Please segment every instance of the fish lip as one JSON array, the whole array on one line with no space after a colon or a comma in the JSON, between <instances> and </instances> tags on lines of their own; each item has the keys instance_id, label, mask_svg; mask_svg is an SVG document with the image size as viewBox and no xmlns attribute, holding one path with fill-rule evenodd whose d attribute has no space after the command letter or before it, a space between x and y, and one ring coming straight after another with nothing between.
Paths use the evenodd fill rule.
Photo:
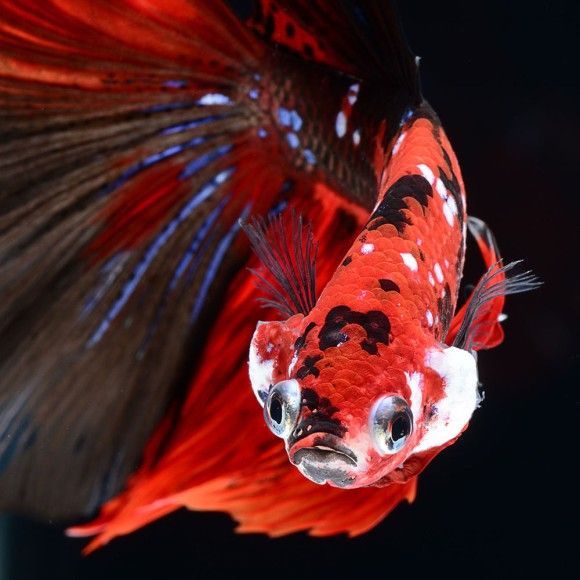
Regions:
<instances>
[{"instance_id":1,"label":"fish lip","mask_svg":"<svg viewBox=\"0 0 580 580\"><path fill-rule=\"evenodd\" d=\"M323 466L337 460L345 464L345 467L357 467L358 463L355 453L341 442L341 439L331 434L316 433L301 440L294 445L290 451L289 456L291 462L297 466L301 464L305 458L311 463Z\"/></svg>"}]
</instances>

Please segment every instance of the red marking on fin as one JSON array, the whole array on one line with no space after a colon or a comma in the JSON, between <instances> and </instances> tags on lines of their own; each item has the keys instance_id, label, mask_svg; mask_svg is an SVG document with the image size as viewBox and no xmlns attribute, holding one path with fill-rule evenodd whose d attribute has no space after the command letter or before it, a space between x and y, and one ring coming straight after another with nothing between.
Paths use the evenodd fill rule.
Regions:
<instances>
[{"instance_id":1,"label":"red marking on fin","mask_svg":"<svg viewBox=\"0 0 580 580\"><path fill-rule=\"evenodd\" d=\"M265 425L249 383L246 364L247 348L259 318L273 318L273 313L264 313L255 299L257 293L253 275L243 268L230 285L219 316L212 328L201 355L204 362L193 379L170 436L159 458L160 441L166 440L168 425L166 420L149 444L143 464L128 482L126 491L107 503L96 520L70 529L69 533L79 536L99 535L85 548L87 553L105 544L116 536L128 533L184 505L195 510L225 510L240 522L239 532L259 531L277 536L299 530L309 530L312 535L326 535L344 532L355 536L374 526L404 499L411 501L414 496L415 482L378 489L371 488L347 491L318 486L305 479L290 463ZM327 283L361 226L360 219L346 218L345 210L336 208L320 211L326 195L320 190L320 200L301 196L292 198L298 212L317 216L313 233L320 242L317 282L322 285ZM232 437L236 424L252 437ZM252 269L259 266L258 257L252 256L249 265Z\"/></svg>"}]
</instances>

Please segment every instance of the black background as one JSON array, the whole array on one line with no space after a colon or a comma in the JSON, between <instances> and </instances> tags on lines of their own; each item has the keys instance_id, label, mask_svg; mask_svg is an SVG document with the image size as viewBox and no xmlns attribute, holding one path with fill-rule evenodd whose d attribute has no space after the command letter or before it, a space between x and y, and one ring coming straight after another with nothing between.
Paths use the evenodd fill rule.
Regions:
<instances>
[{"instance_id":1,"label":"black background","mask_svg":"<svg viewBox=\"0 0 580 580\"><path fill-rule=\"evenodd\" d=\"M580 23L572 1L399 2L405 29L413 50L422 57L423 92L439 114L458 155L466 182L470 214L483 218L494 230L506 259L524 258L545 283L540 291L508 300L505 345L480 356L480 375L487 397L461 440L438 457L421 477L415 504L401 506L379 526L363 537L318 539L299 534L277 540L233 534L234 525L227 515L178 512L128 537L121 538L86 559L77 555L84 542L64 538L60 529L14 519L2 521L4 573L5 578L207 578L250 573L254 578L319 577L417 578L424 575L469 578L577 577L578 560L573 547L577 542L578 449L577 413L580 372L579 324L580 320L579 227L580 168L578 138L580 133L577 29ZM474 279L481 265L475 257L466 274Z\"/></svg>"}]
</instances>

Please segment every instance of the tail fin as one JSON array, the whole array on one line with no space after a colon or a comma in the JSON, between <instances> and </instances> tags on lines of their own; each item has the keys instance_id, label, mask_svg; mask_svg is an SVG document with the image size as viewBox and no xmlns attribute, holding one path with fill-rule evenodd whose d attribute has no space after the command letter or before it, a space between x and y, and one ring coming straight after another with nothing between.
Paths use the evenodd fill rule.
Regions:
<instances>
[{"instance_id":1,"label":"tail fin","mask_svg":"<svg viewBox=\"0 0 580 580\"><path fill-rule=\"evenodd\" d=\"M277 534L312 528L314 533L357 532L374 524L404 497L411 498L415 486L376 493L368 506L344 516L341 495L334 495L329 511L322 491L312 500L319 506L307 517L296 513L308 487L277 488L270 467L282 456L257 414L246 372L247 345L260 312L254 306L255 289L244 267L249 248L239 233L239 220L266 211L284 197L309 217L316 212L315 233L325 251L319 256L318 283L327 281L363 219L347 205L340 207L320 176L291 166L273 131L266 138L254 91L269 48L220 1L52 0L5 0L0 17L0 113L3 136L0 153L0 508L47 518L67 518L90 513L124 486L128 475L140 463L124 494L108 503L99 520L78 533L101 533L97 543L131 530L184 504L193 509L228 509L250 528ZM321 40L322 62L385 87L398 98L397 111L418 94L415 65L385 4L319 1L282 4L298 28ZM286 523L277 524L264 510L264 494L271 504L288 492ZM166 416L142 457L142 450L169 403L183 387L188 389L174 416ZM259 464L262 477L257 488L251 465ZM293 469L285 463L276 474ZM241 427L253 437L239 437Z\"/></svg>"}]
</instances>

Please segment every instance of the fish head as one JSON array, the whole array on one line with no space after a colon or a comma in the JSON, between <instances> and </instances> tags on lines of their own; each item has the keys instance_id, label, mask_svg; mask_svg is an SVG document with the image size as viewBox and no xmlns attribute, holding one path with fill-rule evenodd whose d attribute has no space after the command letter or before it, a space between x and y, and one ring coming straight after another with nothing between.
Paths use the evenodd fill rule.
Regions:
<instances>
[{"instance_id":1,"label":"fish head","mask_svg":"<svg viewBox=\"0 0 580 580\"><path fill-rule=\"evenodd\" d=\"M310 317L296 315L287 321L260 323L255 331L250 350L250 375L253 389L263 409L265 421L273 433L284 440L289 459L304 476L316 483L345 488L386 485L405 482L416 475L444 448L452 444L467 426L473 412L480 402L475 353L438 343L430 333L410 332L414 339L405 341L370 341L371 331L362 319L341 326L340 336L329 337L323 326Z\"/></svg>"}]
</instances>

